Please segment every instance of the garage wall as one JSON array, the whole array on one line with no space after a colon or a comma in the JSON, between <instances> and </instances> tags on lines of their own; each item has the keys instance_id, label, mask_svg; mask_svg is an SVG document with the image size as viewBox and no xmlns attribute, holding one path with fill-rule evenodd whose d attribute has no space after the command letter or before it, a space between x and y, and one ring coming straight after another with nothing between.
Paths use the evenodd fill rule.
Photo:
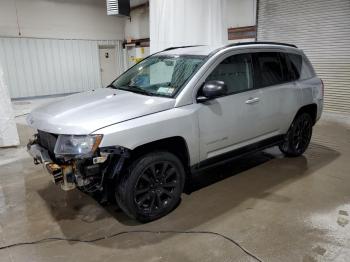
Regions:
<instances>
[{"instance_id":1,"label":"garage wall","mask_svg":"<svg viewBox=\"0 0 350 262\"><path fill-rule=\"evenodd\" d=\"M303 49L310 59L314 66L318 75L322 78L325 84L325 110L346 113L350 113L350 0L332 0L334 1L320 0L307 1L301 0L260 0L258 14L258 41L274 41L292 43Z\"/></svg>"},{"instance_id":2,"label":"garage wall","mask_svg":"<svg viewBox=\"0 0 350 262\"><path fill-rule=\"evenodd\" d=\"M236 27L253 26L255 25L256 15L256 0L227 0L226 3L226 15L227 27L229 28Z\"/></svg>"},{"instance_id":3,"label":"garage wall","mask_svg":"<svg viewBox=\"0 0 350 262\"><path fill-rule=\"evenodd\" d=\"M99 53L98 49L99 45L108 46L116 46L117 56L117 69L116 76L123 72L122 41L70 40L46 39L23 38L0 38L0 61L4 70L5 80L9 89L11 98L16 98L60 94L78 92L89 90L101 87L101 82L99 58Z\"/></svg>"},{"instance_id":4,"label":"garage wall","mask_svg":"<svg viewBox=\"0 0 350 262\"><path fill-rule=\"evenodd\" d=\"M147 7L143 7L145 8L141 8L131 11L130 15L131 17L131 21L130 19L126 19L125 24L125 39L131 38L132 39L139 39L148 38L150 37L149 16L149 8Z\"/></svg>"},{"instance_id":5,"label":"garage wall","mask_svg":"<svg viewBox=\"0 0 350 262\"><path fill-rule=\"evenodd\" d=\"M249 26L254 26L256 23L256 0L225 0L225 22L227 28L233 28ZM138 9L131 11L130 15L131 17L131 21L128 19L125 20L125 39L131 38L132 39L150 38L149 19L149 7L144 8ZM246 41L255 41L254 37L249 39L243 39ZM243 40L230 40L229 43L234 42L243 41Z\"/></svg>"},{"instance_id":6,"label":"garage wall","mask_svg":"<svg viewBox=\"0 0 350 262\"><path fill-rule=\"evenodd\" d=\"M256 26L256 0L226 0L226 18L227 28L236 28L250 26ZM246 38L244 39L228 40L228 43L244 42L249 41L255 41L255 38Z\"/></svg>"},{"instance_id":7,"label":"garage wall","mask_svg":"<svg viewBox=\"0 0 350 262\"><path fill-rule=\"evenodd\" d=\"M7 84L11 98L17 98L50 95L77 92L101 87L101 78L98 45L116 46L117 56L117 69L116 76L124 70L121 43L124 38L125 18L114 16L107 16L106 1L98 0L1 0L0 15L0 62L4 70L5 80Z\"/></svg>"},{"instance_id":8,"label":"garage wall","mask_svg":"<svg viewBox=\"0 0 350 262\"><path fill-rule=\"evenodd\" d=\"M226 0L193 0L189 1L181 0L169 0L165 1L161 0L152 0L150 3L150 50L151 54L169 47L189 45L219 45L227 42L227 31L225 15Z\"/></svg>"},{"instance_id":9,"label":"garage wall","mask_svg":"<svg viewBox=\"0 0 350 262\"><path fill-rule=\"evenodd\" d=\"M124 40L124 18L106 15L106 1L102 0L1 0L0 17L0 36L7 36L18 37L20 32L22 37L66 39L113 40Z\"/></svg>"}]
</instances>

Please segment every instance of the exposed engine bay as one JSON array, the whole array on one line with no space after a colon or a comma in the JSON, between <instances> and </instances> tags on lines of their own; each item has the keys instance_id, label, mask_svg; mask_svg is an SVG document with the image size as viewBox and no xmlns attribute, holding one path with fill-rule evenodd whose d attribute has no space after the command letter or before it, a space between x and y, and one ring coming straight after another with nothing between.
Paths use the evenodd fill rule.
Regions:
<instances>
[{"instance_id":1,"label":"exposed engine bay","mask_svg":"<svg viewBox=\"0 0 350 262\"><path fill-rule=\"evenodd\" d=\"M129 150L118 146L114 147L98 148L90 154L80 156L72 155L58 156L54 151L58 139L58 135L53 134L38 130L38 133L29 142L27 146L28 151L33 158L36 165L41 164L43 165L45 170L49 173L54 183L61 186L62 189L66 191L71 190L77 187L84 192L89 193L100 191L104 191L106 181L114 179L120 172L126 159L129 157Z\"/></svg>"}]
</instances>

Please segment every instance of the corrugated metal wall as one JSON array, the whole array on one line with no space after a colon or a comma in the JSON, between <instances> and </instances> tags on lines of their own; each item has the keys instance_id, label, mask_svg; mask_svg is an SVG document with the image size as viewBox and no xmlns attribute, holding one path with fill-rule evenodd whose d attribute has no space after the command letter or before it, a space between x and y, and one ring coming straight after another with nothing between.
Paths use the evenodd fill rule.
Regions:
<instances>
[{"instance_id":1,"label":"corrugated metal wall","mask_svg":"<svg viewBox=\"0 0 350 262\"><path fill-rule=\"evenodd\" d=\"M122 73L124 68L123 63L122 41L71 40L45 39L23 38L0 38L0 62L4 70L5 80L8 86L11 98L15 98L58 94L78 92L101 87L101 81L98 45L111 46L116 46L117 59L119 72L115 75Z\"/></svg>"},{"instance_id":2,"label":"corrugated metal wall","mask_svg":"<svg viewBox=\"0 0 350 262\"><path fill-rule=\"evenodd\" d=\"M303 49L313 64L318 75L324 80L325 86L325 110L350 113L350 0L314 0L310 1L300 0L260 0L258 11L258 41L274 41L292 43Z\"/></svg>"}]
</instances>

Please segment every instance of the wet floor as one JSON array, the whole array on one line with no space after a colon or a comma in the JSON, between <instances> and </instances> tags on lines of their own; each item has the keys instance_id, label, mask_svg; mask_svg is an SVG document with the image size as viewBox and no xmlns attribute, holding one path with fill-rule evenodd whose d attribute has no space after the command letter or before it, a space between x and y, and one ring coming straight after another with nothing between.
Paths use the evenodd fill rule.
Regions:
<instances>
[{"instance_id":1,"label":"wet floor","mask_svg":"<svg viewBox=\"0 0 350 262\"><path fill-rule=\"evenodd\" d=\"M101 206L92 198L76 190L64 192L51 183L50 179L40 166L35 166L23 148L0 150L0 246L50 237L76 238L86 240L107 236L122 231L148 230L155 231L165 230L176 231L209 231L221 234L234 240L249 252L263 261L350 261L350 127L342 122L327 119L319 122L315 128L311 145L304 156L296 158L284 158L276 147L238 160L225 166L207 171L194 177L192 185L188 186L180 204L171 214L159 220L143 225L129 219L113 205L105 207ZM32 245L21 246L0 250L0 261L196 261L256 261L228 240L218 235L209 234L151 233L143 232L125 234L91 243L53 241ZM22 145L32 131L22 124L18 124Z\"/></svg>"}]
</instances>

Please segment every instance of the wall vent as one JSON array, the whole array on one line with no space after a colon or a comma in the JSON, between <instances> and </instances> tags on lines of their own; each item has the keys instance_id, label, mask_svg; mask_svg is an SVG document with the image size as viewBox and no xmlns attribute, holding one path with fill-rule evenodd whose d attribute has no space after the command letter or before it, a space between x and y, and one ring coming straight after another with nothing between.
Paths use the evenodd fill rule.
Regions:
<instances>
[{"instance_id":1,"label":"wall vent","mask_svg":"<svg viewBox=\"0 0 350 262\"><path fill-rule=\"evenodd\" d=\"M106 0L107 8L107 15L128 16L130 16L130 0Z\"/></svg>"}]
</instances>

